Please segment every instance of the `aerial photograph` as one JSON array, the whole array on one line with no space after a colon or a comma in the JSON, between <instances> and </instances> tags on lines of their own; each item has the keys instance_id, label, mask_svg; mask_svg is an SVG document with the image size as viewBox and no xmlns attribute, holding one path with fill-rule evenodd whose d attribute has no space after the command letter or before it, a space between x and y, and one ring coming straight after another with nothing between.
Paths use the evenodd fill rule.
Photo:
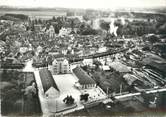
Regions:
<instances>
[{"instance_id":1,"label":"aerial photograph","mask_svg":"<svg viewBox=\"0 0 166 117\"><path fill-rule=\"evenodd\" d=\"M78 117L166 117L166 0L0 0L0 117Z\"/></svg>"}]
</instances>

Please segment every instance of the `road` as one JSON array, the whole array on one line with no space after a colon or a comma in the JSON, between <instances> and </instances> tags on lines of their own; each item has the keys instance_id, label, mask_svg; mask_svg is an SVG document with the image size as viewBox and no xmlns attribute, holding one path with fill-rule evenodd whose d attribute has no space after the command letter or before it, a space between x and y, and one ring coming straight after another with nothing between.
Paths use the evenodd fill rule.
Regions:
<instances>
[{"instance_id":1,"label":"road","mask_svg":"<svg viewBox=\"0 0 166 117\"><path fill-rule=\"evenodd\" d=\"M38 91L38 95L40 102L42 111L45 116L46 113L46 116L49 112L46 99L44 97L43 92L43 88L40 77L39 72L39 70L32 67L33 60L32 62L32 60L28 60L25 65L25 68L22 70L25 72L33 72L35 76L35 78L37 85Z\"/></svg>"},{"instance_id":2,"label":"road","mask_svg":"<svg viewBox=\"0 0 166 117\"><path fill-rule=\"evenodd\" d=\"M115 99L121 99L130 97L137 96L141 95L141 92L137 92L139 93L131 93L123 95L117 96L115 96ZM145 91L146 94L156 93L161 92L166 92L166 86L165 88L159 89L154 89L149 91Z\"/></svg>"}]
</instances>

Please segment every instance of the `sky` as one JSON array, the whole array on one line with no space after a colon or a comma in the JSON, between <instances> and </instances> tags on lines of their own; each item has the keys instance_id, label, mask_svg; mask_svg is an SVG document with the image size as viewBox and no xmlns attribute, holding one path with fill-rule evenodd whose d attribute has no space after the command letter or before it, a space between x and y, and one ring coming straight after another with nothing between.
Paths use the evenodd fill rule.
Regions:
<instances>
[{"instance_id":1,"label":"sky","mask_svg":"<svg viewBox=\"0 0 166 117\"><path fill-rule=\"evenodd\" d=\"M141 8L146 7L144 8L152 7L165 6L166 8L166 0L0 0L0 6L3 5L19 7L46 7L51 8L55 7L72 8L91 8L96 9L100 8L111 9L121 8L136 7Z\"/></svg>"}]
</instances>

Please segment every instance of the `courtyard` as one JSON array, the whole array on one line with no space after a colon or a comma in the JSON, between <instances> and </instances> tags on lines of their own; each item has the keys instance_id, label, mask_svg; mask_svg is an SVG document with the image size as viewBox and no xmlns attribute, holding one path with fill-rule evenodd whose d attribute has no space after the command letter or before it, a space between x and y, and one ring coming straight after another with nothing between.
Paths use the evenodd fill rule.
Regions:
<instances>
[{"instance_id":1,"label":"courtyard","mask_svg":"<svg viewBox=\"0 0 166 117\"><path fill-rule=\"evenodd\" d=\"M55 112L59 111L58 112L66 110L73 108L75 108L77 106L79 108L83 108L83 106L80 101L80 97L81 93L79 90L74 87L74 85L77 80L72 74L65 74L61 75L53 75L53 77L60 91L60 96L56 99L49 101L48 100L48 105L50 105L50 109L49 110L53 111L51 112ZM63 101L63 99L67 97L68 96L72 96L74 99L75 104L70 106L66 105Z\"/></svg>"},{"instance_id":2,"label":"courtyard","mask_svg":"<svg viewBox=\"0 0 166 117\"><path fill-rule=\"evenodd\" d=\"M62 75L53 75L53 77L60 91L60 96L56 99L47 100L48 107L50 108L49 110L53 112L61 112L66 110L75 108L76 111L78 107L79 108L84 108L84 106L80 100L80 95L86 93L90 94L89 95L89 102L92 102L98 100L104 99L106 98L106 94L98 87L90 89L88 89L80 90L75 87L75 82L79 81L78 80L73 74L64 74ZM62 100L68 96L72 96L74 98L75 102L73 105L66 105Z\"/></svg>"}]
</instances>

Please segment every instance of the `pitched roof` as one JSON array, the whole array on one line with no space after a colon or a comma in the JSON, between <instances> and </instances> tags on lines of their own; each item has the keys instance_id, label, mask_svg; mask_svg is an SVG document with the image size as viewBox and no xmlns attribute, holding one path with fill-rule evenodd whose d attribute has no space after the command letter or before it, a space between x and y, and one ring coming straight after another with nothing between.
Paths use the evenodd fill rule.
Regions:
<instances>
[{"instance_id":1,"label":"pitched roof","mask_svg":"<svg viewBox=\"0 0 166 117\"><path fill-rule=\"evenodd\" d=\"M86 84L96 84L94 80L81 68L79 67L77 67L73 69L74 74L76 75L79 80L79 83L83 85Z\"/></svg>"},{"instance_id":2,"label":"pitched roof","mask_svg":"<svg viewBox=\"0 0 166 117\"><path fill-rule=\"evenodd\" d=\"M41 69L39 72L40 76L44 91L45 93L50 87L54 87L56 90L60 91L59 90L55 82L51 73L48 69L44 68L45 69Z\"/></svg>"},{"instance_id":3,"label":"pitched roof","mask_svg":"<svg viewBox=\"0 0 166 117\"><path fill-rule=\"evenodd\" d=\"M148 65L159 70L160 71L165 73L166 71L166 60L156 55L152 55L150 56L149 54L149 56L143 59L142 62L144 65Z\"/></svg>"},{"instance_id":4,"label":"pitched roof","mask_svg":"<svg viewBox=\"0 0 166 117\"><path fill-rule=\"evenodd\" d=\"M112 62L111 64L110 62L110 67L111 67L117 71L125 73L128 72L130 72L129 68L125 65L119 62Z\"/></svg>"}]
</instances>

